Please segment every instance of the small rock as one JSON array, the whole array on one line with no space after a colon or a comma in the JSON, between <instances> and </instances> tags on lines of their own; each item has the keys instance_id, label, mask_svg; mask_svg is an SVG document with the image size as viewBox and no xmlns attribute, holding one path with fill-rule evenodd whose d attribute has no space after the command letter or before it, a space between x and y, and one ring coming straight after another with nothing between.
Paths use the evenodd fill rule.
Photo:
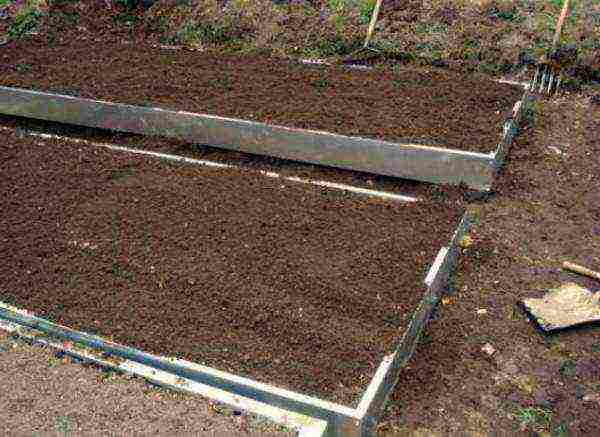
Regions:
<instances>
[{"instance_id":1,"label":"small rock","mask_svg":"<svg viewBox=\"0 0 600 437\"><path fill-rule=\"evenodd\" d=\"M496 351L494 347L491 344L487 343L480 349L484 352L490 356L494 354Z\"/></svg>"},{"instance_id":2,"label":"small rock","mask_svg":"<svg viewBox=\"0 0 600 437\"><path fill-rule=\"evenodd\" d=\"M549 150L554 153L560 156L565 155L565 153L557 147L553 146L548 146L548 150Z\"/></svg>"},{"instance_id":3,"label":"small rock","mask_svg":"<svg viewBox=\"0 0 600 437\"><path fill-rule=\"evenodd\" d=\"M592 393L594 394L589 394L582 397L584 398L581 399L583 402L596 403L600 404L600 394L598 393Z\"/></svg>"}]
</instances>

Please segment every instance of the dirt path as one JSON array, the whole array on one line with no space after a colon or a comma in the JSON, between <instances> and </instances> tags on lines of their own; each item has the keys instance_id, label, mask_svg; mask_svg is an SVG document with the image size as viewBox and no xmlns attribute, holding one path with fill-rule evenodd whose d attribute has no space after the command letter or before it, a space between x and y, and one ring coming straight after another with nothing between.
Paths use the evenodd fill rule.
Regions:
<instances>
[{"instance_id":1,"label":"dirt path","mask_svg":"<svg viewBox=\"0 0 600 437\"><path fill-rule=\"evenodd\" d=\"M520 298L533 295L567 281L574 281L600 293L600 283L560 271L562 260L570 260L600 270L600 106L593 107L584 97L570 96L538 103L535 119L513 150L501 180L501 192L493 199L473 206L480 214L480 222L476 229L476 243L463 254L456 285L456 295L441 308L439 318L431 325L408 370L402 373L397 390L382 427L382 434L405 430L419 430L428 435L471 432L478 435L494 433L511 434L524 430L557 435L594 436L600 428L600 326L588 327L551 335L542 335L515 304ZM488 343L496 350L491 356L481 349Z\"/></svg>"},{"instance_id":2,"label":"dirt path","mask_svg":"<svg viewBox=\"0 0 600 437\"><path fill-rule=\"evenodd\" d=\"M0 380L2 384L2 395L0 399L0 434L5 435L159 435L167 436L178 435L223 436L290 436L295 435L251 416L237 414L226 408L211 405L201 398L153 387L139 379L134 379L114 373L109 373L55 356L50 351L8 338L6 332L0 331Z\"/></svg>"}]
</instances>

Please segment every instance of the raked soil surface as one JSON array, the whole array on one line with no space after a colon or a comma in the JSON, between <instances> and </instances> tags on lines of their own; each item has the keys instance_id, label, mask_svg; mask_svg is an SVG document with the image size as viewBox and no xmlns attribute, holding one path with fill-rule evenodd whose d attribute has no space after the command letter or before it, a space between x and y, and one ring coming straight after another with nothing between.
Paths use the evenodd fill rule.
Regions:
<instances>
[{"instance_id":1,"label":"raked soil surface","mask_svg":"<svg viewBox=\"0 0 600 437\"><path fill-rule=\"evenodd\" d=\"M470 435L560 435L595 436L600 426L600 326L590 326L545 336L529 320L516 303L522 298L540 294L569 280L600 293L600 285L593 280L562 271L559 266L564 259L600 270L600 181L598 177L600 165L600 102L588 96L566 95L536 102L534 116L517 139L499 180L497 193L472 203L468 208L481 218L472 235L475 244L463 251L452 298L444 301L400 379L379 429L379 436ZM311 178L351 182L403 192L447 198L447 190L423 188L431 185L397 180L356 176L346 172L281 162L276 170L290 175L299 170ZM116 139L134 146L143 139L80 129L77 137L109 142ZM81 412L84 418L106 402L118 403L121 394L107 391ZM30 127L31 123L2 117L1 125ZM144 422L169 427L168 419L148 417ZM38 371L40 384L51 381L55 373ZM45 125L48 130L76 135L76 129L59 129ZM158 149L172 151L172 145L161 146L156 138L151 140ZM221 157L222 153L202 151L204 157ZM30 398L30 389L22 387L20 396ZM118 417L118 412L104 413L109 417ZM249 163L241 154L238 162ZM70 392L63 397L68 401L73 396ZM19 389L15 388L13 396L19 396ZM12 415L12 424L19 417Z\"/></svg>"},{"instance_id":2,"label":"raked soil surface","mask_svg":"<svg viewBox=\"0 0 600 437\"><path fill-rule=\"evenodd\" d=\"M355 402L385 353L389 352L407 325L425 290L423 280L439 249L449 241L462 215L462 209L447 204L413 203L391 203L270 179L251 173L181 165L61 141L36 139L3 131L5 142L0 150L2 182L0 200L0 267L2 300L68 326L102 335L159 355L175 355L259 380L347 404Z\"/></svg>"},{"instance_id":3,"label":"raked soil surface","mask_svg":"<svg viewBox=\"0 0 600 437\"><path fill-rule=\"evenodd\" d=\"M503 122L521 96L523 90L512 85L497 83L486 77L460 74L439 69L393 69L385 67L369 71L348 69L342 66L309 66L293 61L264 57L165 50L130 43L82 41L50 43L40 36L40 40L15 41L3 46L0 52L0 85L38 90L136 105L151 106L231 117L299 128L327 131L347 135L421 144L486 153L494 151L501 137Z\"/></svg>"}]
</instances>

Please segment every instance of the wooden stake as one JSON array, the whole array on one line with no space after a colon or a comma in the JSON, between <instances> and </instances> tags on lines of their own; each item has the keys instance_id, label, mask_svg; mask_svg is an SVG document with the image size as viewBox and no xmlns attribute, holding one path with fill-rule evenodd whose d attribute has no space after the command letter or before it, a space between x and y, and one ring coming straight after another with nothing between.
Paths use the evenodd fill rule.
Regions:
<instances>
[{"instance_id":1,"label":"wooden stake","mask_svg":"<svg viewBox=\"0 0 600 437\"><path fill-rule=\"evenodd\" d=\"M600 273L589 269L583 266L566 261L562 265L563 269L565 269L582 275L594 278L600 281Z\"/></svg>"}]
</instances>

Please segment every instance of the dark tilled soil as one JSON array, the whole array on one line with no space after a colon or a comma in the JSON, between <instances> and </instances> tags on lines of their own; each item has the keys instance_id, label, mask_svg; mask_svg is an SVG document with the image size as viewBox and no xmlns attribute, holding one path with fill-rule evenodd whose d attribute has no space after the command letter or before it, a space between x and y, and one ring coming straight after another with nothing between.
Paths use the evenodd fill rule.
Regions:
<instances>
[{"instance_id":1,"label":"dark tilled soil","mask_svg":"<svg viewBox=\"0 0 600 437\"><path fill-rule=\"evenodd\" d=\"M393 70L385 67L372 71L357 71L338 66L308 66L295 62L263 57L160 50L141 45L83 41L49 44L46 40L8 43L0 53L0 85L42 90L104 100L221 115L295 127L328 131L342 134L398 141L408 141L438 146L486 153L494 150L501 136L503 121L523 92L518 87L497 83L483 77L461 75L442 70Z\"/></svg>"},{"instance_id":2,"label":"dark tilled soil","mask_svg":"<svg viewBox=\"0 0 600 437\"><path fill-rule=\"evenodd\" d=\"M4 133L5 143L0 150L2 180L0 218L0 273L2 280L2 300L32 310L59 323L102 335L154 353L177 356L350 405L355 401L381 359L398 338L423 294L423 278L441 245L447 243L463 212L459 208L426 204L394 204L356 198L232 171L206 170L50 141L37 145L33 139Z\"/></svg>"},{"instance_id":3,"label":"dark tilled soil","mask_svg":"<svg viewBox=\"0 0 600 437\"><path fill-rule=\"evenodd\" d=\"M280 159L271 157L235 152L194 144L171 138L146 136L44 121L26 118L0 115L0 125L25 132L50 133L71 140L82 140L98 144L107 144L125 146L133 149L148 150L240 166L247 170L266 171L273 171L285 176L303 177L309 179L335 182L373 190L379 190L438 201L459 202L463 199L480 195L463 186L438 185L409 180L352 171Z\"/></svg>"}]
</instances>

